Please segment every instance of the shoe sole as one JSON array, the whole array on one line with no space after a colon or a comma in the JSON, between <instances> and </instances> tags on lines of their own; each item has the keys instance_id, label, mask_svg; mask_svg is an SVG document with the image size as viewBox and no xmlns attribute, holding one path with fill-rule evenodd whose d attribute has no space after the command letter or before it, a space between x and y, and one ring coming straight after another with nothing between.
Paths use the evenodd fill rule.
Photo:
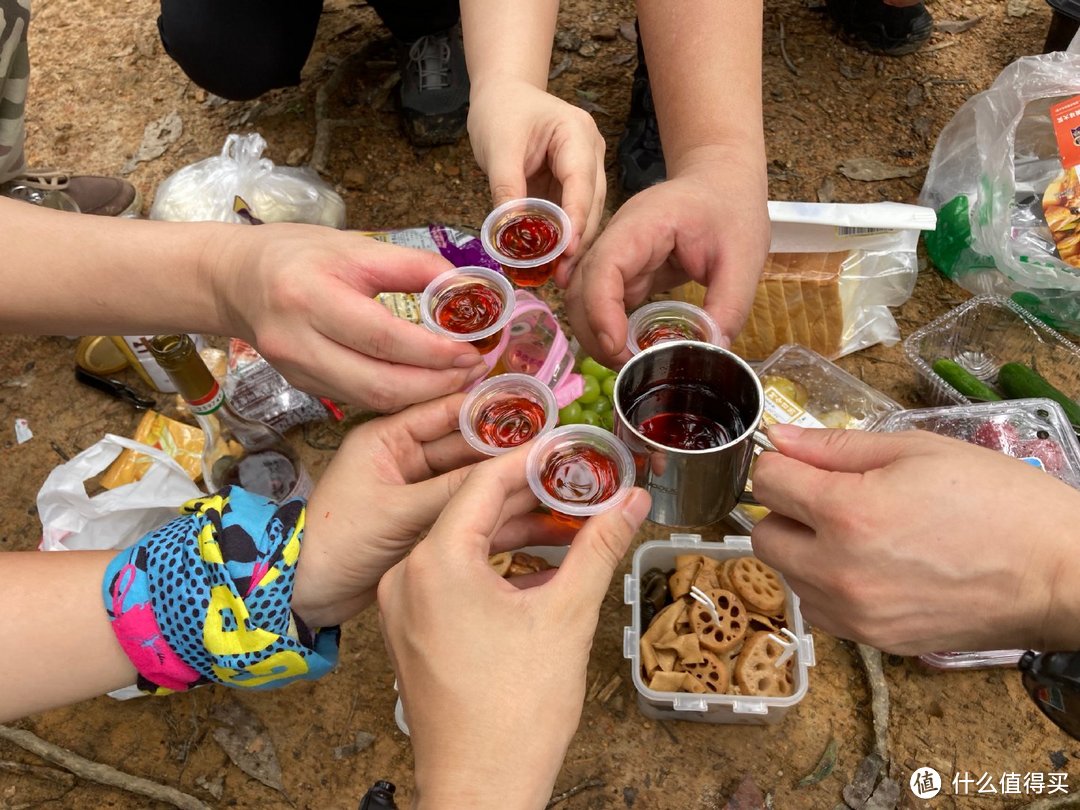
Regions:
<instances>
[{"instance_id":1,"label":"shoe sole","mask_svg":"<svg viewBox=\"0 0 1080 810\"><path fill-rule=\"evenodd\" d=\"M428 147L455 144L465 134L468 110L445 114L431 115L403 115L404 128L410 143L415 146Z\"/></svg>"}]
</instances>

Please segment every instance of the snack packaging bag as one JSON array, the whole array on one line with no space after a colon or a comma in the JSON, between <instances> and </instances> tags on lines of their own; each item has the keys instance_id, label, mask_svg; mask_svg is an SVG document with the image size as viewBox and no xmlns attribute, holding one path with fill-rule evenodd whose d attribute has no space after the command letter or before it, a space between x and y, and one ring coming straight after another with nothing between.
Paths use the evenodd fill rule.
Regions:
<instances>
[{"instance_id":1,"label":"snack packaging bag","mask_svg":"<svg viewBox=\"0 0 1080 810\"><path fill-rule=\"evenodd\" d=\"M201 460L204 442L203 432L200 428L173 420L153 410L148 410L143 416L133 437L135 441L163 452L173 459L188 475L192 481L199 481L202 476ZM153 459L141 452L125 448L107 470L100 483L105 489L113 489L135 481L139 481L152 465Z\"/></svg>"},{"instance_id":2,"label":"snack packaging bag","mask_svg":"<svg viewBox=\"0 0 1080 810\"><path fill-rule=\"evenodd\" d=\"M280 373L248 343L238 338L233 338L229 341L224 389L229 401L242 416L270 425L282 433L299 424L325 420L331 415L322 401L290 385Z\"/></svg>"},{"instance_id":3,"label":"snack packaging bag","mask_svg":"<svg viewBox=\"0 0 1080 810\"><path fill-rule=\"evenodd\" d=\"M733 341L732 350L749 360L762 360L783 344L799 343L832 360L877 343L894 345L901 336L889 307L901 305L911 296L918 270L916 252L919 231L934 228L935 212L923 207L888 202L869 204L832 204L769 202L772 235L770 253L758 285L753 307L743 331ZM674 298L702 305L706 288L691 281L671 293Z\"/></svg>"},{"instance_id":4,"label":"snack packaging bag","mask_svg":"<svg viewBox=\"0 0 1080 810\"><path fill-rule=\"evenodd\" d=\"M1080 54L1057 52L1020 58L1003 69L991 86L965 102L939 134L920 196L920 202L938 211L938 226L925 239L928 255L941 273L974 294L992 293L1009 298L1052 326L1080 333L1080 269L1073 265L1080 260L1078 224L1072 211L1080 189L1075 173L1080 109L1067 103L1080 91Z\"/></svg>"},{"instance_id":5,"label":"snack packaging bag","mask_svg":"<svg viewBox=\"0 0 1080 810\"><path fill-rule=\"evenodd\" d=\"M238 223L246 221L234 210L234 201L238 196L247 203L253 216L264 222L297 222L343 228L345 224L345 204L341 197L311 169L277 166L262 155L267 143L257 132L245 135L229 134L220 155L208 158L182 168L164 180L158 187L150 214L151 219L174 221L216 221Z\"/></svg>"}]
</instances>

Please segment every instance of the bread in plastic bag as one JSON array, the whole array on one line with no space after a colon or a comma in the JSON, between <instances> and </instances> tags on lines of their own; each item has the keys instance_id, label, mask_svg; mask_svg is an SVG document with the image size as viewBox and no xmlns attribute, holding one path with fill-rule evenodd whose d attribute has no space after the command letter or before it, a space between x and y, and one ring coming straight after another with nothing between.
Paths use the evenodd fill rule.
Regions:
<instances>
[{"instance_id":1,"label":"bread in plastic bag","mask_svg":"<svg viewBox=\"0 0 1080 810\"><path fill-rule=\"evenodd\" d=\"M1080 271L1061 259L1043 212L1042 196L1063 171L1049 110L1052 104L1080 93L1080 55L1059 52L1021 58L1004 68L990 88L969 98L940 133L919 200L938 211L938 227L924 239L930 258L942 273L972 293L994 293L1006 296L1056 327L1080 333Z\"/></svg>"},{"instance_id":2,"label":"bread in plastic bag","mask_svg":"<svg viewBox=\"0 0 1080 810\"><path fill-rule=\"evenodd\" d=\"M912 294L918 270L916 252L919 231L934 227L934 213L930 209L897 203L835 204L769 202L772 231L770 253L759 280L754 302L742 332L732 342L733 351L751 360L763 360L781 346L794 342L833 359L878 343L892 345L899 341L899 330L889 308L903 304ZM700 305L704 301L705 288L693 282L674 291L674 297Z\"/></svg>"},{"instance_id":3,"label":"bread in plastic bag","mask_svg":"<svg viewBox=\"0 0 1080 810\"><path fill-rule=\"evenodd\" d=\"M341 197L311 169L277 166L262 155L267 143L258 133L244 135L229 134L220 154L181 168L163 181L158 187L150 214L151 219L174 221L215 221L239 223L244 221L234 210L234 199L239 196L248 204L253 215L264 222L292 222L324 225L342 229L345 224L345 204Z\"/></svg>"}]
</instances>

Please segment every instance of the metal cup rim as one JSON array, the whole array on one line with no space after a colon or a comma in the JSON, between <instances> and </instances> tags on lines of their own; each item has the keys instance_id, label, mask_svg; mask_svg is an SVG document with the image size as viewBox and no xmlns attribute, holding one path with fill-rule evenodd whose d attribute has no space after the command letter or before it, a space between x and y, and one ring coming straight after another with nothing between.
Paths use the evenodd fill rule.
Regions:
<instances>
[{"instance_id":1,"label":"metal cup rim","mask_svg":"<svg viewBox=\"0 0 1080 810\"><path fill-rule=\"evenodd\" d=\"M759 429L764 411L764 391L759 378L747 361L728 349L712 344L696 341L682 340L659 343L632 356L618 372L613 392L613 408L616 418L628 429L635 439L648 448L663 452L693 456L704 456L728 449L741 443L751 436ZM757 412L755 418L749 421L743 432L722 445L698 450L674 448L657 442L645 436L632 424L624 410L620 398L620 383L627 368L652 354L663 351L684 347L722 354L734 360L749 376L757 393Z\"/></svg>"}]
</instances>

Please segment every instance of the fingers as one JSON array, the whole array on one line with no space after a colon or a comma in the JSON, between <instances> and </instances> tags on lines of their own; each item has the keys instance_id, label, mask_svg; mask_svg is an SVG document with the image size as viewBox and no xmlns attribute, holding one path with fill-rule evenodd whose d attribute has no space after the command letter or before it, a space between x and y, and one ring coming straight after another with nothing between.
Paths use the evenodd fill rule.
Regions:
<instances>
[{"instance_id":1,"label":"fingers","mask_svg":"<svg viewBox=\"0 0 1080 810\"><path fill-rule=\"evenodd\" d=\"M454 341L434 333L422 326L397 317L376 301L359 293L336 295L332 289L320 304L313 318L314 325L326 337L343 346L367 357L392 363L432 369L471 368L482 363L482 357L477 350L466 342Z\"/></svg>"},{"instance_id":2,"label":"fingers","mask_svg":"<svg viewBox=\"0 0 1080 810\"><path fill-rule=\"evenodd\" d=\"M728 259L714 272L708 273L708 281L702 306L713 317L720 329L721 335L730 343L741 331L753 304L761 269L761 264L751 264Z\"/></svg>"},{"instance_id":3,"label":"fingers","mask_svg":"<svg viewBox=\"0 0 1080 810\"><path fill-rule=\"evenodd\" d=\"M516 550L530 546L562 546L569 545L576 534L576 529L545 514L530 513L510 518L498 532L491 544L491 553Z\"/></svg>"},{"instance_id":4,"label":"fingers","mask_svg":"<svg viewBox=\"0 0 1080 810\"><path fill-rule=\"evenodd\" d=\"M576 130L554 145L550 159L552 173L562 187L561 204L570 219L573 233L577 237L592 236L586 231L599 194L601 207L606 187L597 187L597 152L593 138L586 133L580 135ZM572 256L581 242L580 238L572 241L566 253Z\"/></svg>"},{"instance_id":5,"label":"fingers","mask_svg":"<svg viewBox=\"0 0 1080 810\"><path fill-rule=\"evenodd\" d=\"M859 473L883 467L897 460L907 453L919 447L917 434L879 434L855 430L805 429L794 426L778 424L768 428L768 437L782 454L820 469L843 472Z\"/></svg>"},{"instance_id":6,"label":"fingers","mask_svg":"<svg viewBox=\"0 0 1080 810\"><path fill-rule=\"evenodd\" d=\"M456 554L460 552L472 558L489 556L493 535L509 518L527 511L536 501L528 487L525 476L527 445L501 456L496 457L474 467L451 498L429 534L428 541Z\"/></svg>"},{"instance_id":7,"label":"fingers","mask_svg":"<svg viewBox=\"0 0 1080 810\"><path fill-rule=\"evenodd\" d=\"M598 607L607 592L613 574L629 548L630 543L650 509L650 498L644 490L635 487L629 496L619 507L589 518L575 538L554 581L572 597L575 603Z\"/></svg>"},{"instance_id":8,"label":"fingers","mask_svg":"<svg viewBox=\"0 0 1080 810\"><path fill-rule=\"evenodd\" d=\"M527 196L526 179L523 156L518 150L511 148L494 149L488 161L487 170L493 205L493 208L511 200Z\"/></svg>"},{"instance_id":9,"label":"fingers","mask_svg":"<svg viewBox=\"0 0 1080 810\"><path fill-rule=\"evenodd\" d=\"M753 479L753 494L758 502L781 515L785 515L803 524L816 528L819 523L819 509L826 499L825 493L831 490L833 474L776 452L765 452L760 455L755 464Z\"/></svg>"},{"instance_id":10,"label":"fingers","mask_svg":"<svg viewBox=\"0 0 1080 810\"><path fill-rule=\"evenodd\" d=\"M814 566L821 561L814 561L818 551L815 532L807 526L774 511L761 520L752 530L751 537L754 555L766 564L783 574L789 583L805 579L806 571L803 566L809 561Z\"/></svg>"},{"instance_id":11,"label":"fingers","mask_svg":"<svg viewBox=\"0 0 1080 810\"><path fill-rule=\"evenodd\" d=\"M394 364L368 357L332 342L328 341L316 349L318 356L318 364L308 361L305 373L293 373L291 379L300 388L345 402L362 406L381 413L393 412L413 403L423 402L459 391L470 382L487 372L483 364L474 367L437 370Z\"/></svg>"},{"instance_id":12,"label":"fingers","mask_svg":"<svg viewBox=\"0 0 1080 810\"><path fill-rule=\"evenodd\" d=\"M631 356L625 346L627 331L626 307L638 305L650 286L639 282L649 279L664 262L674 249L673 232L664 225L658 229L641 227L642 217L635 213L627 216L625 208L615 217L582 260L581 265L572 276L567 300L568 316L575 334L589 354L607 365L621 365Z\"/></svg>"}]
</instances>

